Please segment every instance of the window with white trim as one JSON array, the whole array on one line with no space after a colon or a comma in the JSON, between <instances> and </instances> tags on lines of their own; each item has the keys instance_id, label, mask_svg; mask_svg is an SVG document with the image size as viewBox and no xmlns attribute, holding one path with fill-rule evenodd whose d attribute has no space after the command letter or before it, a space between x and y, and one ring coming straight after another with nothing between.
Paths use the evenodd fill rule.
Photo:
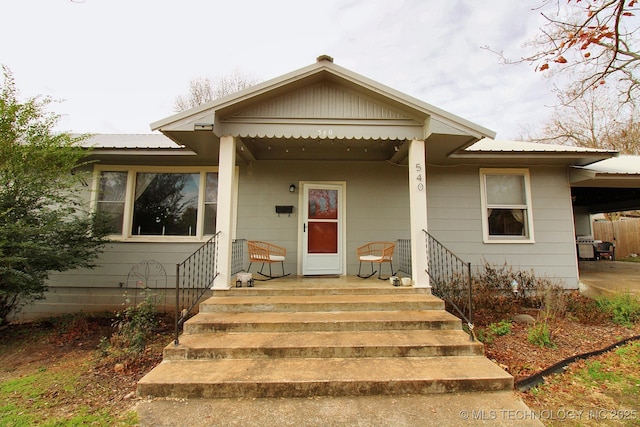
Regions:
<instances>
[{"instance_id":1,"label":"window with white trim","mask_svg":"<svg viewBox=\"0 0 640 427\"><path fill-rule=\"evenodd\" d=\"M481 200L483 212L483 225L484 241L488 243L513 243L517 242L530 243L534 242L533 233L533 223L531 210L530 181L528 169L480 169L481 185Z\"/></svg>"},{"instance_id":2,"label":"window with white trim","mask_svg":"<svg viewBox=\"0 0 640 427\"><path fill-rule=\"evenodd\" d=\"M171 168L160 170L144 167L129 169L122 167L97 167L96 172L96 210L110 214L114 237L130 238L181 237L199 237L215 234L216 225L218 172L191 168Z\"/></svg>"}]
</instances>

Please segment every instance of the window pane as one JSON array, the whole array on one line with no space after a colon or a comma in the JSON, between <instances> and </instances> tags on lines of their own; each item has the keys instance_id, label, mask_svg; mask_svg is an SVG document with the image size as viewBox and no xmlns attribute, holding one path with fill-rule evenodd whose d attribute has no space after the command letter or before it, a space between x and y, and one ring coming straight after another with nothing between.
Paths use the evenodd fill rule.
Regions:
<instances>
[{"instance_id":1,"label":"window pane","mask_svg":"<svg viewBox=\"0 0 640 427\"><path fill-rule=\"evenodd\" d=\"M98 212L107 214L110 218L110 223L113 234L122 234L123 229L124 207L124 201L126 192L127 172L102 171L100 175L99 182L99 188L97 208Z\"/></svg>"},{"instance_id":2,"label":"window pane","mask_svg":"<svg viewBox=\"0 0 640 427\"><path fill-rule=\"evenodd\" d=\"M205 202L210 202L215 203L217 202L218 182L218 173L206 173L206 193Z\"/></svg>"},{"instance_id":3,"label":"window pane","mask_svg":"<svg viewBox=\"0 0 640 427\"><path fill-rule=\"evenodd\" d=\"M124 207L124 203L102 202L98 202L97 208L100 213L106 214L110 217L109 226L111 234L122 234L123 229Z\"/></svg>"},{"instance_id":4,"label":"window pane","mask_svg":"<svg viewBox=\"0 0 640 427\"><path fill-rule=\"evenodd\" d=\"M489 236L526 236L526 229L525 225L527 220L526 214L527 214L526 210L520 209L488 209L489 221Z\"/></svg>"},{"instance_id":5,"label":"window pane","mask_svg":"<svg viewBox=\"0 0 640 427\"><path fill-rule=\"evenodd\" d=\"M217 206L216 204L205 204L204 227L204 235L211 235L215 234L216 230L216 226Z\"/></svg>"},{"instance_id":6,"label":"window pane","mask_svg":"<svg viewBox=\"0 0 640 427\"><path fill-rule=\"evenodd\" d=\"M524 175L486 175L487 205L525 205L525 194Z\"/></svg>"},{"instance_id":7,"label":"window pane","mask_svg":"<svg viewBox=\"0 0 640 427\"><path fill-rule=\"evenodd\" d=\"M308 192L308 219L337 219L338 211L338 202L337 198L338 194L338 190L332 190L310 189Z\"/></svg>"},{"instance_id":8,"label":"window pane","mask_svg":"<svg viewBox=\"0 0 640 427\"><path fill-rule=\"evenodd\" d=\"M98 201L113 201L124 202L126 190L127 172L117 172L103 171L100 175Z\"/></svg>"},{"instance_id":9,"label":"window pane","mask_svg":"<svg viewBox=\"0 0 640 427\"><path fill-rule=\"evenodd\" d=\"M173 173L138 173L136 177L136 184L132 235L173 235L188 236L195 235L197 230L196 226L198 207L198 200L199 174Z\"/></svg>"},{"instance_id":10,"label":"window pane","mask_svg":"<svg viewBox=\"0 0 640 427\"><path fill-rule=\"evenodd\" d=\"M218 173L206 173L206 180L205 197L204 234L207 235L211 235L215 234L216 230L217 203L218 183Z\"/></svg>"},{"instance_id":11,"label":"window pane","mask_svg":"<svg viewBox=\"0 0 640 427\"><path fill-rule=\"evenodd\" d=\"M338 224L335 222L308 222L308 253L322 253L335 254L338 250Z\"/></svg>"}]
</instances>

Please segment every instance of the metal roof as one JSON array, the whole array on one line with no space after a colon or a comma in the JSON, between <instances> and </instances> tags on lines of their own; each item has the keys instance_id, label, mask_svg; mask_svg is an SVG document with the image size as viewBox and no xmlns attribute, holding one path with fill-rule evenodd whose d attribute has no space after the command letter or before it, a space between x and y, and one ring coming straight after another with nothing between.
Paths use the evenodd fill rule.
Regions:
<instances>
[{"instance_id":1,"label":"metal roof","mask_svg":"<svg viewBox=\"0 0 640 427\"><path fill-rule=\"evenodd\" d=\"M595 172L598 174L632 175L640 175L640 156L628 155L621 155L621 156L608 159L583 167L581 168L583 169Z\"/></svg>"},{"instance_id":2,"label":"metal roof","mask_svg":"<svg viewBox=\"0 0 640 427\"><path fill-rule=\"evenodd\" d=\"M485 138L464 149L450 154L446 160L451 164L463 161L468 164L489 164L502 165L506 167L518 165L545 165L584 166L619 155L614 151L571 146L507 140L493 140Z\"/></svg>"},{"instance_id":3,"label":"metal roof","mask_svg":"<svg viewBox=\"0 0 640 427\"><path fill-rule=\"evenodd\" d=\"M563 145L507 140L493 140L485 138L467 148L466 151L475 152L511 152L516 153L537 152L560 153L615 153L614 151L602 149L597 149L582 147Z\"/></svg>"},{"instance_id":4,"label":"metal roof","mask_svg":"<svg viewBox=\"0 0 640 427\"><path fill-rule=\"evenodd\" d=\"M83 147L98 149L184 149L183 148L161 133L154 133L152 134L94 134L82 142Z\"/></svg>"}]
</instances>

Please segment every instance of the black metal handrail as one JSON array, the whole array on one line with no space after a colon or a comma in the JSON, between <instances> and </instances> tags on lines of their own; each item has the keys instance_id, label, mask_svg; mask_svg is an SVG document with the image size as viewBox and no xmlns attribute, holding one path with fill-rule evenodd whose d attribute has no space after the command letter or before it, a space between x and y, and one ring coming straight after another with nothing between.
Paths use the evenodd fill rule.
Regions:
<instances>
[{"instance_id":1,"label":"black metal handrail","mask_svg":"<svg viewBox=\"0 0 640 427\"><path fill-rule=\"evenodd\" d=\"M188 318L191 311L196 305L202 296L209 290L218 274L218 239L220 232L218 232L186 259L182 262L176 265L176 309L175 332L174 343L178 346L180 328Z\"/></svg>"},{"instance_id":2,"label":"black metal handrail","mask_svg":"<svg viewBox=\"0 0 640 427\"><path fill-rule=\"evenodd\" d=\"M457 256L438 241L425 230L423 230L426 236L426 248L428 264L427 273L429 275L433 294L445 300L460 316L466 322L472 340L475 339L473 328L472 287L471 264L464 261Z\"/></svg>"},{"instance_id":3,"label":"black metal handrail","mask_svg":"<svg viewBox=\"0 0 640 427\"><path fill-rule=\"evenodd\" d=\"M237 239L232 241L232 253L231 276L245 270L244 269L245 251L246 239Z\"/></svg>"},{"instance_id":4,"label":"black metal handrail","mask_svg":"<svg viewBox=\"0 0 640 427\"><path fill-rule=\"evenodd\" d=\"M397 248L395 256L395 259L397 259L397 271L402 272L410 276L412 275L412 266L411 264L412 260L411 255L411 239L397 239Z\"/></svg>"}]
</instances>

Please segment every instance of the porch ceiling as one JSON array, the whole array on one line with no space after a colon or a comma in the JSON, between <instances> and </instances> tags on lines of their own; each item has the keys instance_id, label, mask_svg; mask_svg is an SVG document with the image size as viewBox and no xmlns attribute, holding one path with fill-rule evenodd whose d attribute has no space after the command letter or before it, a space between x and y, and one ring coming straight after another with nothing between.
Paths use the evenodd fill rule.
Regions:
<instances>
[{"instance_id":1,"label":"porch ceiling","mask_svg":"<svg viewBox=\"0 0 640 427\"><path fill-rule=\"evenodd\" d=\"M577 168L572 168L570 175L573 201L574 206L586 207L590 213L601 213L634 210L640 210L640 164L637 156L624 155L617 157L613 157L585 167Z\"/></svg>"},{"instance_id":2,"label":"porch ceiling","mask_svg":"<svg viewBox=\"0 0 640 427\"><path fill-rule=\"evenodd\" d=\"M238 148L238 153L242 158L260 160L360 160L379 161L390 160L394 153L401 148L405 141L397 140L315 139L301 139L294 138L290 139L268 138L242 138Z\"/></svg>"},{"instance_id":3,"label":"porch ceiling","mask_svg":"<svg viewBox=\"0 0 640 427\"><path fill-rule=\"evenodd\" d=\"M577 207L586 207L588 212L592 214L636 210L640 210L640 188L582 187L574 187L572 190L573 205Z\"/></svg>"},{"instance_id":4,"label":"porch ceiling","mask_svg":"<svg viewBox=\"0 0 640 427\"><path fill-rule=\"evenodd\" d=\"M388 161L399 164L407 164L409 139L386 139L298 138L240 137L237 141L237 156L244 162L278 160L314 160L337 161ZM197 153L199 159L217 162L220 138L210 131L172 131L163 133L179 144L185 146ZM431 164L444 164L449 162L448 156L459 148L474 143L477 138L467 135L453 135L433 134L426 139L427 160Z\"/></svg>"}]
</instances>

